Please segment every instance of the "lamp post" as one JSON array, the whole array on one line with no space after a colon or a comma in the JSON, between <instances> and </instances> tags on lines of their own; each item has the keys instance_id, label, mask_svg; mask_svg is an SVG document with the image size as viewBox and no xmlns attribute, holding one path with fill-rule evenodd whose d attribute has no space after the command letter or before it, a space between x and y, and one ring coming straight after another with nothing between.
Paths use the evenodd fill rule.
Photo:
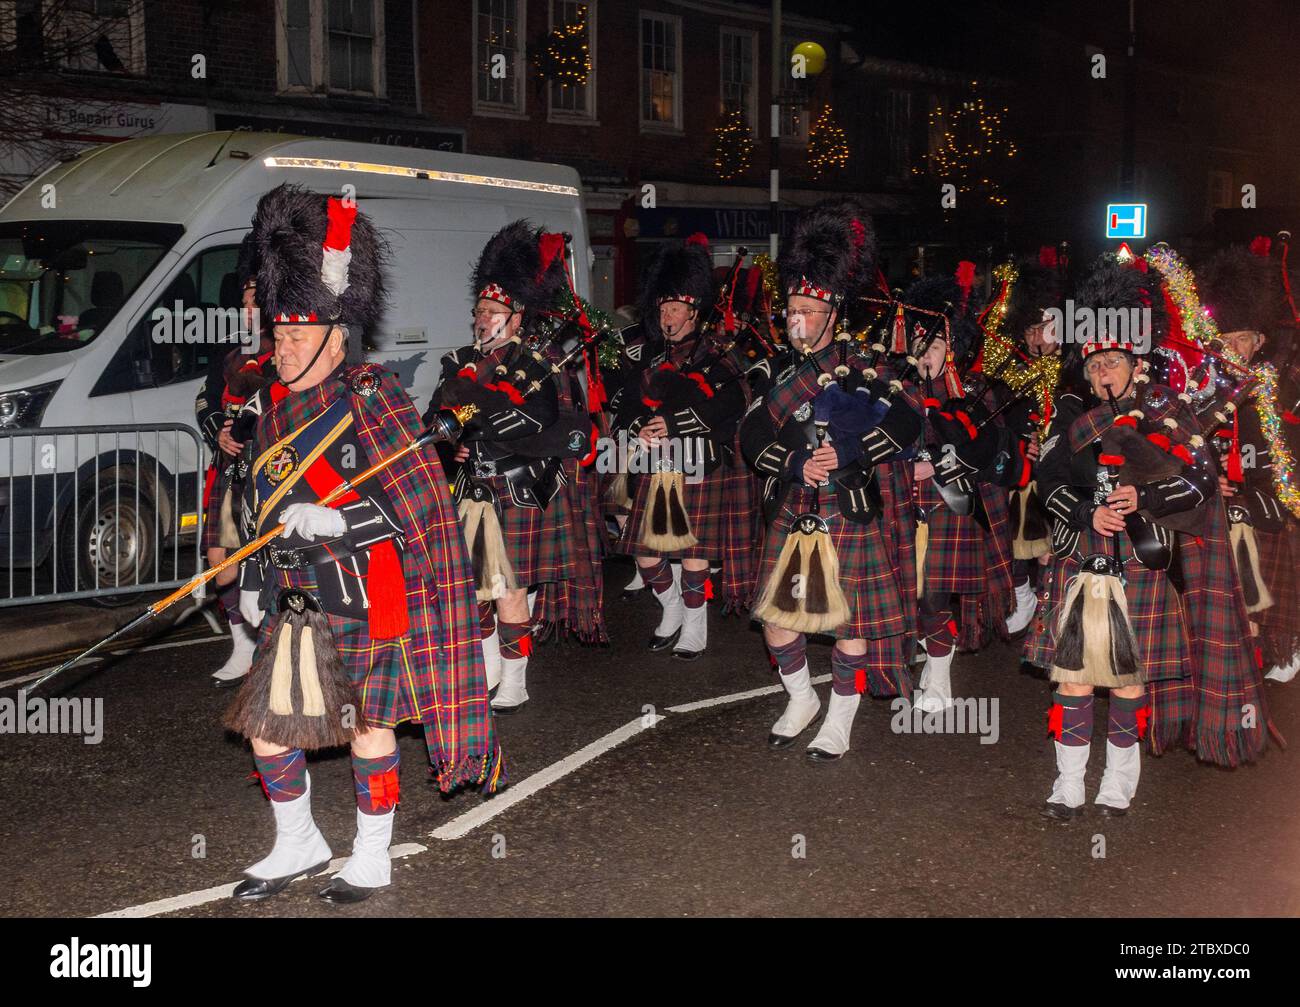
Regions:
<instances>
[{"instance_id":1,"label":"lamp post","mask_svg":"<svg viewBox=\"0 0 1300 1007\"><path fill-rule=\"evenodd\" d=\"M788 106L797 111L805 101L808 76L818 76L825 69L826 55L824 49L815 42L802 42L789 53L785 53L781 38L781 0L772 0L771 89L770 121L769 238L769 258L776 263L779 247L780 144L782 108ZM781 85L788 80L794 82L788 91Z\"/></svg>"}]
</instances>

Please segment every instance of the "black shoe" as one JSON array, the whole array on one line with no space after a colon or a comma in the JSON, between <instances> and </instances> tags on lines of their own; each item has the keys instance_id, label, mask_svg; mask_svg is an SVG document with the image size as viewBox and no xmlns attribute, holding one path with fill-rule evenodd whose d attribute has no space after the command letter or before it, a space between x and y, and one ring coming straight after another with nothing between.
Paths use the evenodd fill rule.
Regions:
<instances>
[{"instance_id":1,"label":"black shoe","mask_svg":"<svg viewBox=\"0 0 1300 1007\"><path fill-rule=\"evenodd\" d=\"M783 749L792 746L797 739L793 737L782 736L774 733L769 734L768 743L769 747L775 749Z\"/></svg>"},{"instance_id":2,"label":"black shoe","mask_svg":"<svg viewBox=\"0 0 1300 1007\"><path fill-rule=\"evenodd\" d=\"M491 706L490 708L494 714L503 715L512 715L520 711L528 702L526 699L524 702L513 706Z\"/></svg>"},{"instance_id":3,"label":"black shoe","mask_svg":"<svg viewBox=\"0 0 1300 1007\"><path fill-rule=\"evenodd\" d=\"M1063 804L1051 802L1046 802L1040 812L1043 817L1059 821L1071 821L1083 815L1083 807L1072 808Z\"/></svg>"},{"instance_id":4,"label":"black shoe","mask_svg":"<svg viewBox=\"0 0 1300 1007\"><path fill-rule=\"evenodd\" d=\"M332 878L327 886L318 893L320 898L333 904L353 904L365 901L378 889L353 886L337 875Z\"/></svg>"},{"instance_id":5,"label":"black shoe","mask_svg":"<svg viewBox=\"0 0 1300 1007\"><path fill-rule=\"evenodd\" d=\"M659 652L673 647L677 643L681 633L681 627L669 636L652 636L647 645L648 649L653 652Z\"/></svg>"},{"instance_id":6,"label":"black shoe","mask_svg":"<svg viewBox=\"0 0 1300 1007\"><path fill-rule=\"evenodd\" d=\"M831 762L840 760L844 754L832 754L820 749L811 748L807 750L807 756L811 761L820 762Z\"/></svg>"},{"instance_id":7,"label":"black shoe","mask_svg":"<svg viewBox=\"0 0 1300 1007\"><path fill-rule=\"evenodd\" d=\"M635 589L629 589L625 588L622 592L620 598L624 601L628 601L637 600L645 595L646 587Z\"/></svg>"},{"instance_id":8,"label":"black shoe","mask_svg":"<svg viewBox=\"0 0 1300 1007\"><path fill-rule=\"evenodd\" d=\"M271 879L247 878L236 886L231 897L242 901L251 902L260 901L276 895L296 879L317 873L326 867L330 861L326 861L297 873L284 877Z\"/></svg>"},{"instance_id":9,"label":"black shoe","mask_svg":"<svg viewBox=\"0 0 1300 1007\"><path fill-rule=\"evenodd\" d=\"M1095 806L1100 814L1104 817L1114 818L1127 816L1128 808L1118 808L1097 802Z\"/></svg>"},{"instance_id":10,"label":"black shoe","mask_svg":"<svg viewBox=\"0 0 1300 1007\"><path fill-rule=\"evenodd\" d=\"M702 657L704 650L692 651L677 649L672 650L672 657L678 660L689 662L695 661Z\"/></svg>"},{"instance_id":11,"label":"black shoe","mask_svg":"<svg viewBox=\"0 0 1300 1007\"><path fill-rule=\"evenodd\" d=\"M234 688L241 686L247 677L247 672L243 675L234 679L212 679L215 688L219 689Z\"/></svg>"}]
</instances>

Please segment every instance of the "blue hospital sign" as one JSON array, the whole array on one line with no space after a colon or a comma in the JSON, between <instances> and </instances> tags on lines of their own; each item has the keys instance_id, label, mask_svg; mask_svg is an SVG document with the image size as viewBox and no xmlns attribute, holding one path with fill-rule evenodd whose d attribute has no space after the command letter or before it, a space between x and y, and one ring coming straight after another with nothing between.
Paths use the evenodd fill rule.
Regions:
<instances>
[{"instance_id":1,"label":"blue hospital sign","mask_svg":"<svg viewBox=\"0 0 1300 1007\"><path fill-rule=\"evenodd\" d=\"M1147 204L1108 204L1107 209L1107 239L1143 239L1146 235Z\"/></svg>"}]
</instances>

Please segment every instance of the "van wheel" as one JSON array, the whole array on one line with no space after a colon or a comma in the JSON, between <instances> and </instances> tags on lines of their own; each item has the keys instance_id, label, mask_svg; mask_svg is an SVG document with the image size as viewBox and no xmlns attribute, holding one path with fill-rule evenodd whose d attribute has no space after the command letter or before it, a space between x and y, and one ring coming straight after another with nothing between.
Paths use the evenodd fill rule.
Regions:
<instances>
[{"instance_id":1,"label":"van wheel","mask_svg":"<svg viewBox=\"0 0 1300 1007\"><path fill-rule=\"evenodd\" d=\"M128 478L119 477L116 494L112 477L101 482L98 497L93 490L83 493L76 505L75 517L71 507L64 513L65 525L60 530L60 590L77 590L109 589L153 582L157 544L154 501L141 489L137 502L134 483ZM115 594L91 599L106 606L120 605L131 601L131 595Z\"/></svg>"}]
</instances>

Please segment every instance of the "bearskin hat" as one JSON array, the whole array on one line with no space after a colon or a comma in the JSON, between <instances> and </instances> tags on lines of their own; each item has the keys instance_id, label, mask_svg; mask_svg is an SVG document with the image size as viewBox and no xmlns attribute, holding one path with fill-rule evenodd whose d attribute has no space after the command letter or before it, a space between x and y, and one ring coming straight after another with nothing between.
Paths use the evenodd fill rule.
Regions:
<instances>
[{"instance_id":1,"label":"bearskin hat","mask_svg":"<svg viewBox=\"0 0 1300 1007\"><path fill-rule=\"evenodd\" d=\"M1087 274L1080 281L1073 297L1077 307L1094 311L1095 328L1092 341L1081 342L1077 339L1067 339L1063 352L1084 359L1094 351L1112 348L1125 349L1131 352L1146 352L1164 342L1169 322L1160 273L1149 269L1145 259L1138 258L1123 262L1115 253L1107 252L1097 259ZM1130 322L1124 333L1106 331L1104 311L1150 309L1150 333L1133 333Z\"/></svg>"},{"instance_id":2,"label":"bearskin hat","mask_svg":"<svg viewBox=\"0 0 1300 1007\"><path fill-rule=\"evenodd\" d=\"M954 274L936 274L919 278L908 287L903 297L905 306L936 312L948 311L950 346L955 360L960 364L974 360L982 344L983 332L978 321L985 304L983 293L974 286L974 263L962 262ZM913 339L918 331L928 331L938 320L919 312L909 318Z\"/></svg>"},{"instance_id":3,"label":"bearskin hat","mask_svg":"<svg viewBox=\"0 0 1300 1007\"><path fill-rule=\"evenodd\" d=\"M261 197L253 219L250 254L256 259L257 301L275 322L333 322L362 329L374 324L383 313L386 288L383 274L388 246L369 218L342 200L286 182Z\"/></svg>"},{"instance_id":4,"label":"bearskin hat","mask_svg":"<svg viewBox=\"0 0 1300 1007\"><path fill-rule=\"evenodd\" d=\"M526 219L520 219L504 226L489 239L473 267L470 279L471 294L475 302L486 298L520 310L542 310L554 306L567 285L563 249L563 235L546 233Z\"/></svg>"},{"instance_id":5,"label":"bearskin hat","mask_svg":"<svg viewBox=\"0 0 1300 1007\"><path fill-rule=\"evenodd\" d=\"M1005 315L1000 331L1005 337L1017 343L1023 343L1025 330L1043 321L1043 312L1050 308L1062 308L1066 289L1065 278L1060 269L1041 265L1038 260L1020 263L1017 275L1008 292Z\"/></svg>"},{"instance_id":6,"label":"bearskin hat","mask_svg":"<svg viewBox=\"0 0 1300 1007\"><path fill-rule=\"evenodd\" d=\"M1195 273L1202 301L1209 309L1218 329L1222 333L1250 330L1270 335L1278 328L1293 324L1285 299L1281 276L1268 255L1268 242L1257 239L1250 247L1237 245L1224 248L1209 258Z\"/></svg>"},{"instance_id":7,"label":"bearskin hat","mask_svg":"<svg viewBox=\"0 0 1300 1007\"><path fill-rule=\"evenodd\" d=\"M802 211L796 221L793 233L781 252L779 262L782 289L786 295L800 294L835 303L851 299L873 284L876 265L876 247L874 230L870 216L856 199L842 197L822 201Z\"/></svg>"},{"instance_id":8,"label":"bearskin hat","mask_svg":"<svg viewBox=\"0 0 1300 1007\"><path fill-rule=\"evenodd\" d=\"M249 232L242 240L238 250L236 266L236 278L238 286L241 291L250 278L256 278L259 263L253 233Z\"/></svg>"},{"instance_id":9,"label":"bearskin hat","mask_svg":"<svg viewBox=\"0 0 1300 1007\"><path fill-rule=\"evenodd\" d=\"M702 317L708 314L716 298L716 287L713 275L713 264L706 237L698 232L681 242L675 241L661 245L647 264L642 281L639 304L641 324L651 338L662 339L659 324L659 305L666 301L682 301L696 308Z\"/></svg>"}]
</instances>

